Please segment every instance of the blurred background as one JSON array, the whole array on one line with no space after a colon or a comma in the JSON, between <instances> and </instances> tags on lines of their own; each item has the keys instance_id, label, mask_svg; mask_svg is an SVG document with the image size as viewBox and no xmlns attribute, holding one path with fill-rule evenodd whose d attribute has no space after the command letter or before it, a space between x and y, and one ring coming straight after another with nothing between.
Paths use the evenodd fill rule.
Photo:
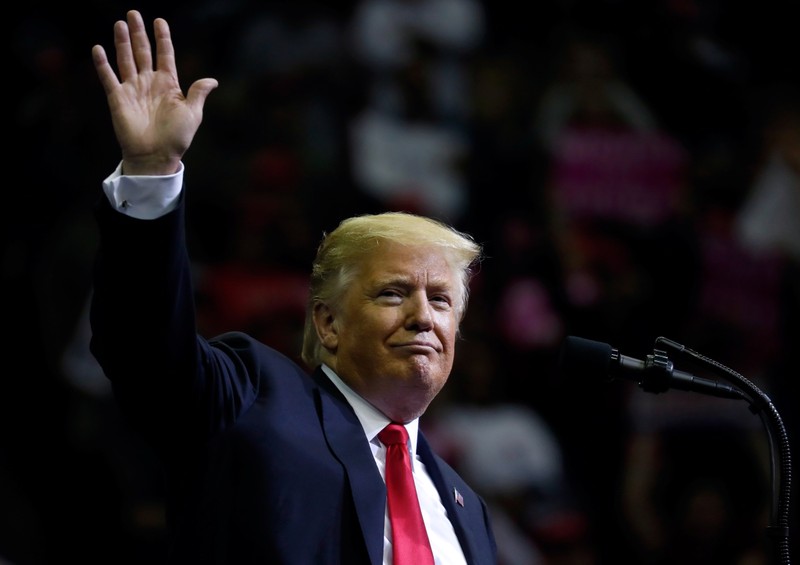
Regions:
<instances>
[{"instance_id":1,"label":"blurred background","mask_svg":"<svg viewBox=\"0 0 800 565\"><path fill-rule=\"evenodd\" d=\"M210 75L221 83L207 101L203 125L185 158L190 249L196 269L199 328L205 335L242 328L298 359L308 268L321 235L350 214L398 209L430 214L476 236L488 253L477 275L451 381L421 422L426 434L487 500L493 514L502 565L638 563L642 564L769 564L770 456L764 426L745 403L677 391L654 395L629 382L566 379L558 370L559 347L568 334L610 343L627 355L644 359L659 336L667 337L747 377L772 399L797 447L798 386L792 356L800 342L800 85L795 22L789 4L772 0L750 3L715 0L558 0L527 5L469 0L364 0L347 2L216 0L185 2L30 2L12 7L7 75L11 156L3 209L2 290L6 364L0 390L0 565L111 563L120 565L163 562L165 533L160 471L154 457L119 417L107 383L88 352L87 304L96 234L92 211L102 181L120 161L106 103L90 59L91 46L101 42L113 56L113 23L132 8L170 21L182 84ZM700 374L702 369L672 357L679 369Z\"/></svg>"}]
</instances>

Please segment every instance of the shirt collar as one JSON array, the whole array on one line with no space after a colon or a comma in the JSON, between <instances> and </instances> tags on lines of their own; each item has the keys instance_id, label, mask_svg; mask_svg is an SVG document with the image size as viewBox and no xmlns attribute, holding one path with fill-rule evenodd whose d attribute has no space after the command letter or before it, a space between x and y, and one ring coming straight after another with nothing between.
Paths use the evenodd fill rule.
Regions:
<instances>
[{"instance_id":1,"label":"shirt collar","mask_svg":"<svg viewBox=\"0 0 800 565\"><path fill-rule=\"evenodd\" d=\"M369 442L378 442L377 435L390 421L385 415L347 385L329 366L322 364L321 369L340 391L354 410L362 426L366 437ZM412 456L416 455L417 440L419 420L415 419L410 422L406 423L405 427L409 435Z\"/></svg>"}]
</instances>

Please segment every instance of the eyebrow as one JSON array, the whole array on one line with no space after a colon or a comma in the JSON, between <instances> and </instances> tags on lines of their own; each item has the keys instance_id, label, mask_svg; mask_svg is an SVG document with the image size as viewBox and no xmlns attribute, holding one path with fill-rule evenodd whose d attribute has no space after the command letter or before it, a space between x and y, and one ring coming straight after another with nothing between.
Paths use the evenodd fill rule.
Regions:
<instances>
[{"instance_id":1,"label":"eyebrow","mask_svg":"<svg viewBox=\"0 0 800 565\"><path fill-rule=\"evenodd\" d=\"M379 287L390 286L399 286L405 288L412 288L416 286L416 282L414 282L413 278L406 275L396 274L390 274L372 280L371 286ZM441 279L437 277L435 280L428 279L424 287L427 289L433 289L439 291L444 291L455 292L458 287L457 281L453 281L443 277Z\"/></svg>"}]
</instances>

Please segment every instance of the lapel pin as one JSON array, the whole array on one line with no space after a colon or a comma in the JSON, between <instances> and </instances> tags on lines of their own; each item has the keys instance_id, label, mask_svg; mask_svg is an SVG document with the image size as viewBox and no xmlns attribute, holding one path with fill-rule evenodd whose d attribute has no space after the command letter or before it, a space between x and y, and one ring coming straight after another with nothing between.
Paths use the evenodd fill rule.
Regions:
<instances>
[{"instance_id":1,"label":"lapel pin","mask_svg":"<svg viewBox=\"0 0 800 565\"><path fill-rule=\"evenodd\" d=\"M462 507L464 507L464 501L463 497L459 491L454 487L453 489L454 499L455 502Z\"/></svg>"}]
</instances>

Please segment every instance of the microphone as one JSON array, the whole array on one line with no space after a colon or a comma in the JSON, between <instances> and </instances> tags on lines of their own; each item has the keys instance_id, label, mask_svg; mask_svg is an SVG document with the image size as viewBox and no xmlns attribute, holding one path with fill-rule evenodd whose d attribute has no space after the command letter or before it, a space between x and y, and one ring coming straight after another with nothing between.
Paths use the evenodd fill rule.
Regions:
<instances>
[{"instance_id":1,"label":"microphone","mask_svg":"<svg viewBox=\"0 0 800 565\"><path fill-rule=\"evenodd\" d=\"M744 394L735 387L714 380L698 377L688 373L676 370L664 351L655 349L653 354L647 356L646 361L623 355L609 344L569 335L563 343L559 357L560 371L569 377L581 380L597 375L613 380L621 378L634 381L645 391L657 394L672 389L695 392L723 398L744 399Z\"/></svg>"}]
</instances>

